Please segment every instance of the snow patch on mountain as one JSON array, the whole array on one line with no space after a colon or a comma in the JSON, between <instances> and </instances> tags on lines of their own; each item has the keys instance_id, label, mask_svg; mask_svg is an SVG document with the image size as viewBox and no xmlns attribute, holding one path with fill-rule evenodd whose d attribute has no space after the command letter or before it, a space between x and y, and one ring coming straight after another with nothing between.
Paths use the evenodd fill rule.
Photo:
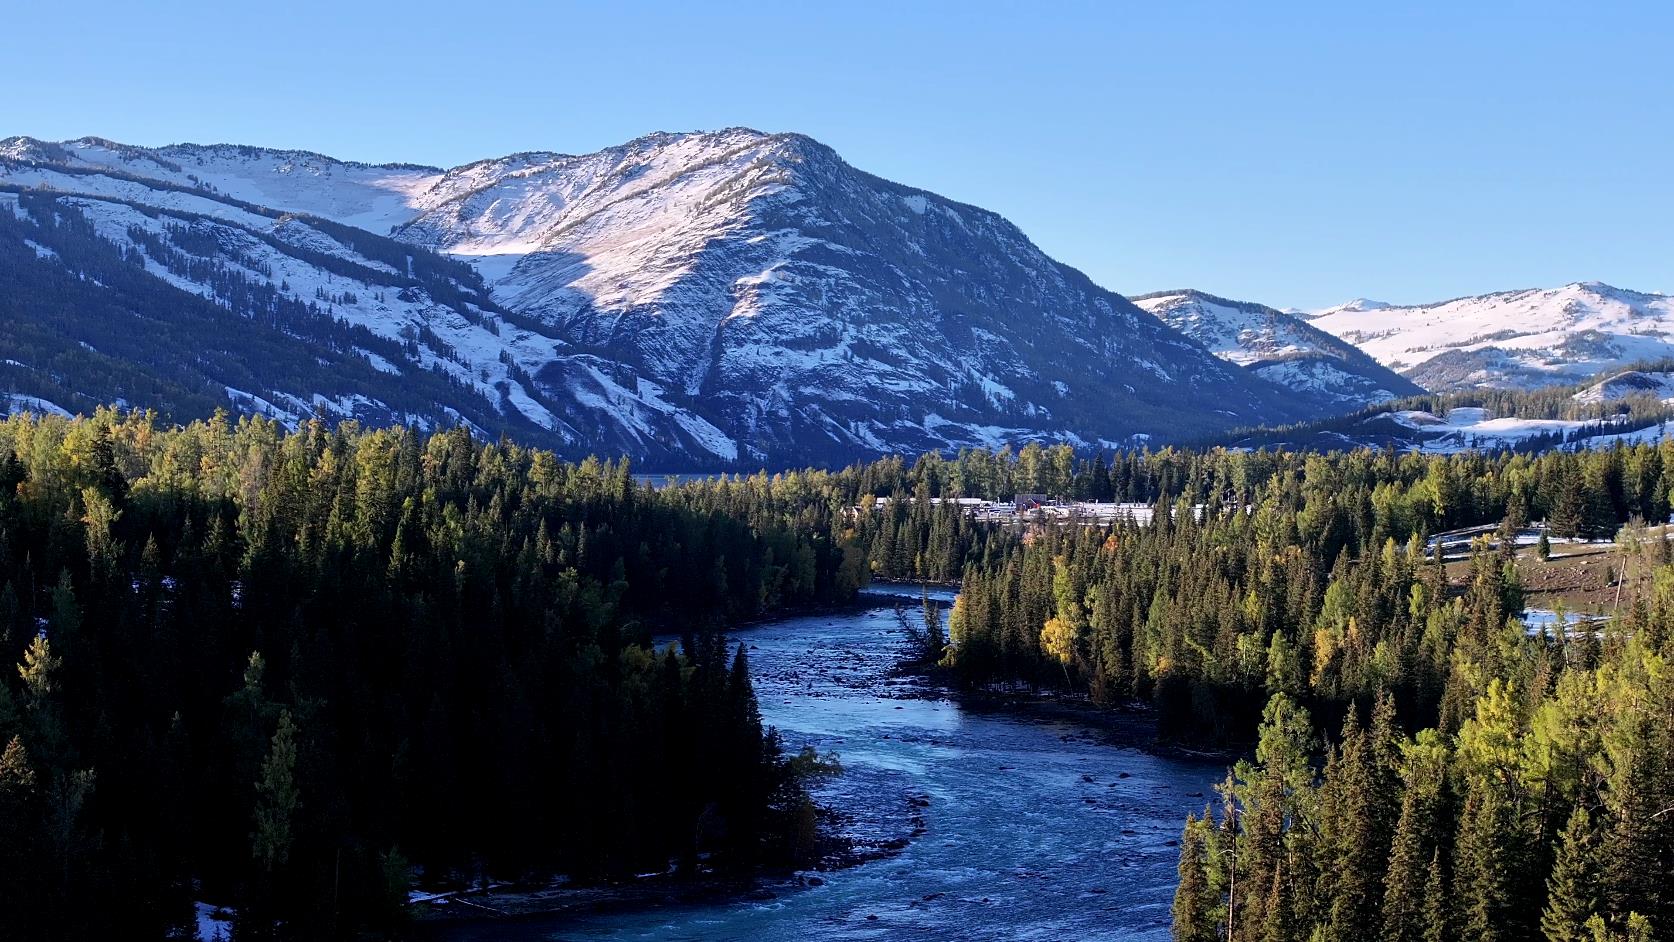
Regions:
<instances>
[{"instance_id":1,"label":"snow patch on mountain","mask_svg":"<svg viewBox=\"0 0 1674 942\"><path fill-rule=\"evenodd\" d=\"M0 141L0 184L55 192L159 280L220 304L216 278L232 275L320 305L330 317L400 345L405 356L363 351L376 372L440 371L467 395L545 431L560 448L622 451L670 464L769 460L843 460L864 454L1048 439L1092 444L1318 415L1340 404L1322 391L1345 385L1356 371L1344 354L1309 364L1299 349L1248 370L1220 361L1140 309L1045 255L1011 224L993 213L865 174L807 137L734 128L712 133L654 134L589 155L526 152L452 168L354 163L304 151L187 144L148 150L93 138L54 144L19 137ZM251 410L296 416L315 408L355 414L376 405L305 389L228 391ZM362 230L470 263L450 287L410 285L413 261L356 237ZM170 246L207 263L188 267L154 258L145 245Z\"/></svg>"},{"instance_id":2,"label":"snow patch on mountain","mask_svg":"<svg viewBox=\"0 0 1674 942\"><path fill-rule=\"evenodd\" d=\"M1674 356L1674 297L1619 289L1597 282L1579 282L1557 288L1503 292L1424 305L1372 307L1359 302L1320 311L1309 323L1363 349L1381 363L1434 391L1480 387L1535 387L1576 382L1603 371L1635 362Z\"/></svg>"},{"instance_id":3,"label":"snow patch on mountain","mask_svg":"<svg viewBox=\"0 0 1674 942\"><path fill-rule=\"evenodd\" d=\"M1360 351L1296 317L1264 305L1233 301L1193 289L1141 295L1133 299L1139 306L1201 344L1218 357L1241 366L1275 385L1317 401L1324 408L1345 410L1422 391L1418 387L1372 361Z\"/></svg>"},{"instance_id":4,"label":"snow patch on mountain","mask_svg":"<svg viewBox=\"0 0 1674 942\"><path fill-rule=\"evenodd\" d=\"M1666 403L1674 402L1674 372L1629 370L1606 378L1576 393L1572 398L1581 402L1601 402L1616 401L1634 396L1650 396Z\"/></svg>"}]
</instances>

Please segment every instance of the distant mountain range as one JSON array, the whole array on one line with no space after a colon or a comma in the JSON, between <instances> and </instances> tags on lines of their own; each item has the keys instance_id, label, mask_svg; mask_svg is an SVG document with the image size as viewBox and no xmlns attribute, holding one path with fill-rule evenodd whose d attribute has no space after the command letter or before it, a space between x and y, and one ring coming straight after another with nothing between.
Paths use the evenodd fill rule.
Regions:
<instances>
[{"instance_id":1,"label":"distant mountain range","mask_svg":"<svg viewBox=\"0 0 1674 942\"><path fill-rule=\"evenodd\" d=\"M1135 303L1221 357L1312 402L1320 411L1347 412L1364 405L1422 393L1424 389L1373 360L1358 348L1316 328L1297 317L1259 304L1229 300L1195 290L1178 290L1135 296Z\"/></svg>"},{"instance_id":2,"label":"distant mountain range","mask_svg":"<svg viewBox=\"0 0 1674 942\"><path fill-rule=\"evenodd\" d=\"M1433 392L1475 388L1524 388L1573 383L1609 369L1633 363L1674 357L1674 296L1629 291L1592 281L1554 288L1502 292L1421 305L1396 305L1360 300L1314 313L1308 323L1358 347L1383 364Z\"/></svg>"},{"instance_id":3,"label":"distant mountain range","mask_svg":"<svg viewBox=\"0 0 1674 942\"><path fill-rule=\"evenodd\" d=\"M1048 257L999 215L859 172L811 138L734 129L715 133L655 134L592 155L520 154L454 168L347 163L311 153L226 145L137 148L94 138L57 144L16 137L0 142L0 389L20 406L81 411L106 400L156 408L181 419L222 407L294 421L311 413L434 426L463 421L487 435L511 434L570 453L625 453L662 468L837 461L873 454L1051 439L1094 448L1320 415L1326 404L1218 358L1136 306Z\"/></svg>"},{"instance_id":4,"label":"distant mountain range","mask_svg":"<svg viewBox=\"0 0 1674 942\"><path fill-rule=\"evenodd\" d=\"M1674 299L1588 283L1409 307L1360 301L1304 316L1185 289L1142 296L1134 304L1048 257L998 214L862 173L807 136L736 130L652 135L589 155L525 153L449 168L351 163L312 153L230 145L139 148L92 137L58 144L18 137L0 141L0 410L85 411L108 401L189 419L223 408L293 423L312 414L434 427L464 423L486 436L509 435L571 455L620 453L666 469L838 462L883 453L1058 440L1086 449L1201 437L1231 428L1310 421L1419 391L1574 382L1605 367L1674 354Z\"/></svg>"},{"instance_id":5,"label":"distant mountain range","mask_svg":"<svg viewBox=\"0 0 1674 942\"><path fill-rule=\"evenodd\" d=\"M1593 281L1549 289L1506 291L1427 304L1399 305L1362 298L1314 312L1282 311L1253 302L1226 300L1195 289L1136 295L1135 302L1224 358L1325 405L1353 406L1411 394L1418 388L1434 392L1502 388L1523 389L1572 384L1624 366L1674 358L1674 296L1625 290Z\"/></svg>"}]
</instances>

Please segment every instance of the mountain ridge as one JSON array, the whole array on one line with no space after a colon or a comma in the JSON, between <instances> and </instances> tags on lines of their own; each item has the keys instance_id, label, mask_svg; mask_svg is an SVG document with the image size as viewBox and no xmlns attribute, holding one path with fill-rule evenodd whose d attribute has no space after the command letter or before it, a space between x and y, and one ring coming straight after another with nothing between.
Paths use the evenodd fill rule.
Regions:
<instances>
[{"instance_id":1,"label":"mountain ridge","mask_svg":"<svg viewBox=\"0 0 1674 942\"><path fill-rule=\"evenodd\" d=\"M0 183L51 194L57 205L93 219L100 237L174 288L221 302L225 268L296 303L312 288L320 314L400 344L404 359L378 355L387 376L418 368L440 371L503 416L537 424L556 448L619 451L664 464L837 461L874 454L1046 440L1099 448L1214 427L1303 418L1318 407L1224 363L1083 273L1052 259L999 214L857 170L813 137L737 128L719 132L659 132L584 156L531 151L440 170L413 164L356 164L309 152L211 144L139 149L92 137L51 145L19 137L0 142ZM397 244L433 254L425 285L408 284L417 255L402 260ZM269 402L310 400L313 389L246 390ZM436 401L426 414L445 417L456 404ZM5 203L17 219L27 215L16 195ZM152 256L175 253L171 270Z\"/></svg>"},{"instance_id":2,"label":"mountain ridge","mask_svg":"<svg viewBox=\"0 0 1674 942\"><path fill-rule=\"evenodd\" d=\"M1312 400L1323 410L1349 411L1366 405L1420 393L1423 388L1384 367L1356 347L1308 324L1306 320L1259 303L1233 300L1190 288L1155 292L1132 296L1133 302L1200 343L1217 356Z\"/></svg>"},{"instance_id":3,"label":"mountain ridge","mask_svg":"<svg viewBox=\"0 0 1674 942\"><path fill-rule=\"evenodd\" d=\"M1361 309L1345 305L1324 309L1308 319L1310 324L1362 348L1381 363L1426 387L1438 391L1502 386L1524 388L1571 383L1608 369L1674 355L1674 296L1620 288L1598 281L1577 281L1557 287L1508 290L1420 304Z\"/></svg>"}]
</instances>

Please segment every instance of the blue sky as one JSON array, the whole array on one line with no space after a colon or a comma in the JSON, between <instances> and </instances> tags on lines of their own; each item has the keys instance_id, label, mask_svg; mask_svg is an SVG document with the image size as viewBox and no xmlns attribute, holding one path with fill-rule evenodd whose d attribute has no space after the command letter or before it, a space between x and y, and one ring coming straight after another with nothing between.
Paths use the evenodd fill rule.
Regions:
<instances>
[{"instance_id":1,"label":"blue sky","mask_svg":"<svg viewBox=\"0 0 1674 942\"><path fill-rule=\"evenodd\" d=\"M1357 296L1409 302L1590 279L1674 293L1674 3L1139 3L673 3L249 3L15 3L3 17L10 39L0 60L0 133L60 139L92 133L136 144L225 141L311 149L346 158L449 164L524 149L586 152L652 131L744 126L807 133L832 145L858 168L1002 212L1052 254L1126 294L1186 285L1281 306L1316 307Z\"/></svg>"}]
</instances>

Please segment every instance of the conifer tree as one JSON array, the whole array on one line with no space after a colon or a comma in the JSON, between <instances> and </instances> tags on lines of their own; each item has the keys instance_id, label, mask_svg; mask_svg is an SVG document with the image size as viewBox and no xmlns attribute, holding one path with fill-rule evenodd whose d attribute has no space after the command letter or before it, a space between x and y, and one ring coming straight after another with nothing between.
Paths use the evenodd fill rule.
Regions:
<instances>
[{"instance_id":1,"label":"conifer tree","mask_svg":"<svg viewBox=\"0 0 1674 942\"><path fill-rule=\"evenodd\" d=\"M1514 928L1521 917L1513 910L1516 899L1514 884L1521 876L1520 864L1511 837L1515 827L1509 807L1499 788L1484 779L1478 778L1471 782L1461 819L1454 871L1456 886L1469 888L1460 900L1460 929L1468 938L1485 942L1517 938Z\"/></svg>"},{"instance_id":2,"label":"conifer tree","mask_svg":"<svg viewBox=\"0 0 1674 942\"><path fill-rule=\"evenodd\" d=\"M1578 806L1572 814L1560 838L1555 864L1547 885L1547 902L1541 918L1541 930L1547 942L1589 942L1592 934L1585 924L1597 912L1596 883L1596 870L1593 859L1591 818L1585 809Z\"/></svg>"},{"instance_id":3,"label":"conifer tree","mask_svg":"<svg viewBox=\"0 0 1674 942\"><path fill-rule=\"evenodd\" d=\"M1446 748L1434 730L1425 730L1407 750L1406 763L1403 775L1401 808L1392 843L1382 907L1384 936L1391 942L1419 942L1424 936L1426 921L1426 883L1430 876L1430 862L1437 850L1436 831L1438 827L1447 757Z\"/></svg>"},{"instance_id":4,"label":"conifer tree","mask_svg":"<svg viewBox=\"0 0 1674 942\"><path fill-rule=\"evenodd\" d=\"M1441 852L1439 848L1432 855L1425 882L1422 904L1423 922L1422 942L1452 942L1455 938L1452 929L1454 923L1451 914L1452 907L1447 893L1448 887L1445 877Z\"/></svg>"},{"instance_id":5,"label":"conifer tree","mask_svg":"<svg viewBox=\"0 0 1674 942\"><path fill-rule=\"evenodd\" d=\"M1204 820L1189 814L1182 834L1178 868L1178 883L1172 908L1172 936L1175 942L1217 942L1217 925L1213 917L1214 900L1207 873L1208 823Z\"/></svg>"},{"instance_id":6,"label":"conifer tree","mask_svg":"<svg viewBox=\"0 0 1674 942\"><path fill-rule=\"evenodd\" d=\"M36 776L20 736L13 735L0 755L0 802L20 803L34 793L36 782Z\"/></svg>"},{"instance_id":7,"label":"conifer tree","mask_svg":"<svg viewBox=\"0 0 1674 942\"><path fill-rule=\"evenodd\" d=\"M1259 942L1291 942L1295 937L1295 927L1291 896L1285 881L1284 867L1282 863L1273 868L1271 881L1264 903L1259 935L1249 936Z\"/></svg>"},{"instance_id":8,"label":"conifer tree","mask_svg":"<svg viewBox=\"0 0 1674 942\"><path fill-rule=\"evenodd\" d=\"M300 803L295 776L297 753L295 726L288 709L281 711L269 754L262 764L261 774L256 784L258 800L255 816L256 828L252 836L254 857L270 873L287 861L293 842L293 820Z\"/></svg>"},{"instance_id":9,"label":"conifer tree","mask_svg":"<svg viewBox=\"0 0 1674 942\"><path fill-rule=\"evenodd\" d=\"M1380 830L1379 795L1374 793L1378 785L1371 745L1352 708L1345 723L1341 745L1328 768L1324 790L1328 798L1322 802L1321 845L1327 855L1320 868L1328 881L1330 938L1347 940L1378 937L1377 919L1381 895L1378 891L1389 852Z\"/></svg>"}]
</instances>

